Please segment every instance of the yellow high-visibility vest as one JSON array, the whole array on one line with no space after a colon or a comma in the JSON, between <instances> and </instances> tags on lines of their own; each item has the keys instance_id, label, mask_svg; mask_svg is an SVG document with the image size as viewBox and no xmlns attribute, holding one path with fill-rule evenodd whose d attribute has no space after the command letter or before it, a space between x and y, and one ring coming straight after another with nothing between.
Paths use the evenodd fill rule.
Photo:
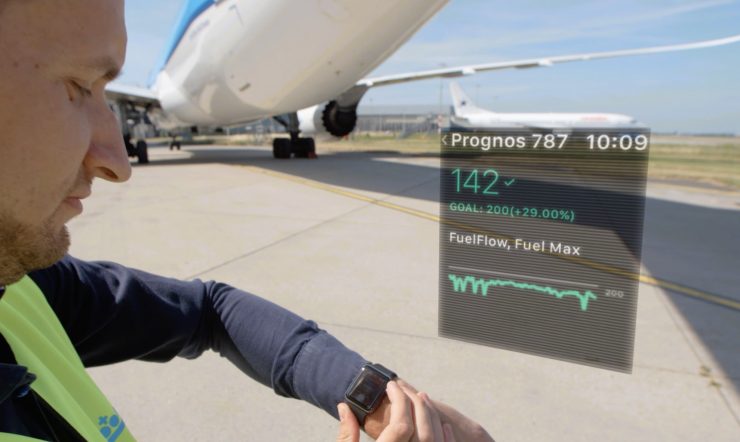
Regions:
<instances>
[{"instance_id":1,"label":"yellow high-visibility vest","mask_svg":"<svg viewBox=\"0 0 740 442\"><path fill-rule=\"evenodd\" d=\"M87 441L116 442L134 441L125 424L87 373L67 334L38 286L27 276L7 288L0 301L0 332L11 348L18 364L25 366L38 377L31 385L31 389L43 399ZM0 432L0 441L29 441L34 439Z\"/></svg>"}]
</instances>

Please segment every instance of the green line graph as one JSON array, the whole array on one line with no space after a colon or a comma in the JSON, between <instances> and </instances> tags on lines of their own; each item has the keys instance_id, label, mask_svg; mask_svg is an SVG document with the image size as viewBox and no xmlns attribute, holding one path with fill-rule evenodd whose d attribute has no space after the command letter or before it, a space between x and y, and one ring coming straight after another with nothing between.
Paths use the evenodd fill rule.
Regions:
<instances>
[{"instance_id":1,"label":"green line graph","mask_svg":"<svg viewBox=\"0 0 740 442\"><path fill-rule=\"evenodd\" d=\"M588 290L581 292L577 290L561 290L548 286L543 286L535 284L519 282L508 279L485 279L467 275L463 277L452 274L448 274L448 278L452 282L454 291L465 293L470 283L472 292L477 295L480 290L482 296L487 297L489 287L511 287L524 290L528 290L554 296L560 299L570 295L579 299L581 311L587 311L590 301L598 299L592 291Z\"/></svg>"}]
</instances>

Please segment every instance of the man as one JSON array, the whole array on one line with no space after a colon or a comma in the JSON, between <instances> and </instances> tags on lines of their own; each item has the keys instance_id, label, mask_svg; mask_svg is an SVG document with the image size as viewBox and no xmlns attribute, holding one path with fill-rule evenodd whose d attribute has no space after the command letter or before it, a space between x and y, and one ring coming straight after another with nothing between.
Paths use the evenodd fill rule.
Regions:
<instances>
[{"instance_id":1,"label":"man","mask_svg":"<svg viewBox=\"0 0 740 442\"><path fill-rule=\"evenodd\" d=\"M381 394L394 375L382 366L370 364L313 323L258 297L217 282L184 282L161 277L111 263L82 261L66 255L70 240L64 223L82 212L82 200L90 195L94 178L123 183L132 174L116 119L104 100L104 86L117 75L124 61L126 41L122 0L0 0L0 189L0 440L13 434L48 440L134 440L123 420L82 368L132 359L165 361L177 356L193 358L210 348L220 353L249 375L281 395L305 400L338 417L337 405L356 393L360 399L377 392L377 404L364 411L354 406L353 413L371 436L378 437L391 421L390 400ZM412 405L400 414L438 413L437 429L449 427L457 441L491 440L486 431L451 408L416 392L409 384L397 380ZM384 379L381 386L364 383L368 372ZM418 433L409 437L425 440L422 423L416 422Z\"/></svg>"}]
</instances>

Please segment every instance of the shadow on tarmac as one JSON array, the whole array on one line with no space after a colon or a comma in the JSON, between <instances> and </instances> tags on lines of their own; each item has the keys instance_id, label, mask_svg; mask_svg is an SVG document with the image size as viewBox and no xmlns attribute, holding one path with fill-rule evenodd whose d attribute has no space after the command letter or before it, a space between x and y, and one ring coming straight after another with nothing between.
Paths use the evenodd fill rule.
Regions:
<instances>
[{"instance_id":1,"label":"shadow on tarmac","mask_svg":"<svg viewBox=\"0 0 740 442\"><path fill-rule=\"evenodd\" d=\"M653 277L740 301L740 270L737 259L740 248L740 211L705 207L664 200L647 198L645 204L645 215L642 248L642 262ZM293 159L289 160L275 160L267 148L183 146L189 157L162 158L152 157L151 165L221 164L248 165L312 180L329 185L431 201L439 201L438 169L435 165L425 166L401 161L410 158L439 158L435 153L401 153L393 151L345 151L320 154L318 160ZM740 393L740 353L737 348L740 331L740 311L735 310L665 289L673 303L690 325L717 362L728 375L736 391Z\"/></svg>"}]
</instances>

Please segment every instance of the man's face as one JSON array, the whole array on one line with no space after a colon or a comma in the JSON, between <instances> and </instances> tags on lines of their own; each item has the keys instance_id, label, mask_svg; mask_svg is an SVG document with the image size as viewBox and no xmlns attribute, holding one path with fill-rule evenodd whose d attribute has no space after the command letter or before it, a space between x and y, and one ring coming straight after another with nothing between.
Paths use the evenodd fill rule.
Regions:
<instances>
[{"instance_id":1,"label":"man's face","mask_svg":"<svg viewBox=\"0 0 740 442\"><path fill-rule=\"evenodd\" d=\"M69 245L65 223L82 211L80 200L90 194L93 177L119 182L127 180L131 172L118 124L104 97L104 87L122 66L125 54L126 38L123 15L123 0L0 0L0 133L0 285L14 282L30 270L49 266L62 257Z\"/></svg>"}]
</instances>

